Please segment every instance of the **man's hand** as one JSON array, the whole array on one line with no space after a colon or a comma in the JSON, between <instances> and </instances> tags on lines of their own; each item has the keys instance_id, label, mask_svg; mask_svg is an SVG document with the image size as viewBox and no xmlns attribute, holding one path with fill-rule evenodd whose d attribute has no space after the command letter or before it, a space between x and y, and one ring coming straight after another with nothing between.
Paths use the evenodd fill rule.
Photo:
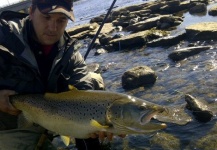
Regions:
<instances>
[{"instance_id":1,"label":"man's hand","mask_svg":"<svg viewBox=\"0 0 217 150\"><path fill-rule=\"evenodd\" d=\"M106 136L108 141L112 141L113 137L113 133L105 132L99 132L97 133L90 134L90 137L93 138L97 138L98 136L99 140L99 141L103 142ZM123 138L127 135L124 134L122 135L117 135L122 138Z\"/></svg>"},{"instance_id":2,"label":"man's hand","mask_svg":"<svg viewBox=\"0 0 217 150\"><path fill-rule=\"evenodd\" d=\"M16 92L11 90L0 90L0 111L5 112L3 113L7 113L13 115L18 115L20 112L20 110L19 110L14 107L13 106L10 102L9 100L9 96L12 95L16 94Z\"/></svg>"}]
</instances>

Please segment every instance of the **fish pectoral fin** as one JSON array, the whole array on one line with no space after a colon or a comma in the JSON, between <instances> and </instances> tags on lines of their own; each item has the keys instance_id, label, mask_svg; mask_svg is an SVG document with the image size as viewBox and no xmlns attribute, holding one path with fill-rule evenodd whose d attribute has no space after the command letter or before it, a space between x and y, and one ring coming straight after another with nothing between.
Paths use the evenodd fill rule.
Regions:
<instances>
[{"instance_id":1,"label":"fish pectoral fin","mask_svg":"<svg viewBox=\"0 0 217 150\"><path fill-rule=\"evenodd\" d=\"M79 90L77 88L72 85L69 84L68 87L69 90Z\"/></svg>"},{"instance_id":2,"label":"fish pectoral fin","mask_svg":"<svg viewBox=\"0 0 217 150\"><path fill-rule=\"evenodd\" d=\"M100 123L95 120L92 119L90 123L92 125L90 126L96 127L102 129L106 129L110 127L108 126L104 126L100 124Z\"/></svg>"},{"instance_id":3,"label":"fish pectoral fin","mask_svg":"<svg viewBox=\"0 0 217 150\"><path fill-rule=\"evenodd\" d=\"M61 137L60 135L61 139L66 146L68 146L70 143L70 138L71 140L70 136L65 136L61 135Z\"/></svg>"}]
</instances>

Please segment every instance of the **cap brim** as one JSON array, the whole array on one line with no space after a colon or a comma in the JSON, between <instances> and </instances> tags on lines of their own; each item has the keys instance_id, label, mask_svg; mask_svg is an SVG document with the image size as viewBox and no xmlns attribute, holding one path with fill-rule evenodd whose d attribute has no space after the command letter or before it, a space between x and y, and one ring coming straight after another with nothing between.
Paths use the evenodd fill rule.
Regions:
<instances>
[{"instance_id":1,"label":"cap brim","mask_svg":"<svg viewBox=\"0 0 217 150\"><path fill-rule=\"evenodd\" d=\"M57 8L55 9L54 9L48 12L49 14L52 13L61 13L67 16L70 20L75 21L75 19L74 14L72 9L72 11L68 11L63 8Z\"/></svg>"}]
</instances>

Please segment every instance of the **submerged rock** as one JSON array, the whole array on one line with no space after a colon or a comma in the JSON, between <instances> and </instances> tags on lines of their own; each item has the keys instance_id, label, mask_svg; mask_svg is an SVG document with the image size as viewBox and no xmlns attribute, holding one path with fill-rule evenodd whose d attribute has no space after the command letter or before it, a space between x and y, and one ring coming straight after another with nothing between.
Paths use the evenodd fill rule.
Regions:
<instances>
[{"instance_id":1,"label":"submerged rock","mask_svg":"<svg viewBox=\"0 0 217 150\"><path fill-rule=\"evenodd\" d=\"M176 50L171 53L170 53L168 57L174 61L178 61L186 58L197 54L203 51L208 50L212 47L210 46L198 46L196 47L190 47L177 50Z\"/></svg>"},{"instance_id":2,"label":"submerged rock","mask_svg":"<svg viewBox=\"0 0 217 150\"><path fill-rule=\"evenodd\" d=\"M215 124L213 128L209 131L208 130L208 134L204 136L199 138L198 140L190 142L190 143L186 148L185 150L193 150L191 149L200 150L216 150L217 146L217 124Z\"/></svg>"},{"instance_id":3,"label":"submerged rock","mask_svg":"<svg viewBox=\"0 0 217 150\"><path fill-rule=\"evenodd\" d=\"M153 136L150 141L150 142L152 146L150 147L154 150L155 149L170 150L180 150L181 144L179 139L173 135L166 133L160 132L162 133L158 133Z\"/></svg>"}]
</instances>

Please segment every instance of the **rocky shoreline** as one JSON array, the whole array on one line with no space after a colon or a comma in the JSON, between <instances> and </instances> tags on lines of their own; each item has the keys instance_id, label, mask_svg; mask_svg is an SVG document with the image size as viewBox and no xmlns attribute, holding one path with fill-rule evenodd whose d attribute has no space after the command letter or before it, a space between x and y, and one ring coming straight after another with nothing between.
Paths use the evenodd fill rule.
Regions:
<instances>
[{"instance_id":1,"label":"rocky shoreline","mask_svg":"<svg viewBox=\"0 0 217 150\"><path fill-rule=\"evenodd\" d=\"M190 14L194 15L208 12L208 15L217 16L217 6L214 6L207 10L207 5L215 1L203 0L164 0L162 1L153 1L138 5L134 5L114 10L108 18L98 38L95 43L96 55L99 55L103 53L135 47L143 46L152 47L162 47L175 45L184 40L188 40L190 44L185 48L176 49L176 50L167 56L174 61L179 61L199 53L203 51L212 49L212 46L200 45L195 45L194 42L199 40L204 41L217 40L217 22L203 22L184 27L186 29L175 34L173 34L179 24L180 25L183 21L183 13L189 12ZM93 38L103 20L106 15L101 15L91 19L90 23L81 25L68 29L70 36L81 40L87 37ZM148 81L152 79L155 75L153 70L152 76L146 76L146 79L141 73L140 77L131 76L127 77L125 72L122 85L127 85L122 88L135 88L139 86L145 86L141 84L137 85L135 81L139 79L139 84L144 79ZM132 68L132 70L138 70L133 68Z\"/></svg>"}]
</instances>

